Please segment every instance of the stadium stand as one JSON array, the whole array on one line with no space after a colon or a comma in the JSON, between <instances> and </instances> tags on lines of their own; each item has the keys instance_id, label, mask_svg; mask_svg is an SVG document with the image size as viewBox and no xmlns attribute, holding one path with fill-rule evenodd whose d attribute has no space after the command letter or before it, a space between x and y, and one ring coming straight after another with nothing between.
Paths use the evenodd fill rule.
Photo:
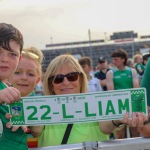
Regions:
<instances>
[{"instance_id":1,"label":"stadium stand","mask_svg":"<svg viewBox=\"0 0 150 150\"><path fill-rule=\"evenodd\" d=\"M91 58L93 62L93 66L97 65L98 58L101 56L107 57L108 61L111 62L111 55L112 51L118 48L122 48L126 50L128 52L129 58L132 58L133 55L140 52L140 49L145 48L145 44L148 47L150 47L150 40L135 40L133 39L137 37L137 34L132 31L130 32L124 32L126 34L124 35L123 36L123 32L117 34L118 33L114 33L111 37L110 35L110 41L106 43L105 42L104 40L99 40L76 42L65 43L51 44L46 45L46 48L42 50L43 53L45 58L43 62L43 69L45 70L47 67L50 61L59 55L68 53L74 55L87 56ZM133 38L129 38L130 33ZM121 38L119 36L120 34ZM116 39L115 37L116 35Z\"/></svg>"}]
</instances>

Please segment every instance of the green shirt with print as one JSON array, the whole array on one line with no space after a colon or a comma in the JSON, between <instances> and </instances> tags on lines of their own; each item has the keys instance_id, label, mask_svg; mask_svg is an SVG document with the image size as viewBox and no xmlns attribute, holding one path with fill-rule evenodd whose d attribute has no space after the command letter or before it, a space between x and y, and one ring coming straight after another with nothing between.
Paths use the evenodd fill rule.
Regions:
<instances>
[{"instance_id":1,"label":"green shirt with print","mask_svg":"<svg viewBox=\"0 0 150 150\"><path fill-rule=\"evenodd\" d=\"M116 68L114 68L112 69L113 73L114 90L123 89L133 88L133 79L132 79L133 77L132 68L127 67L126 66L124 70L119 70Z\"/></svg>"}]
</instances>

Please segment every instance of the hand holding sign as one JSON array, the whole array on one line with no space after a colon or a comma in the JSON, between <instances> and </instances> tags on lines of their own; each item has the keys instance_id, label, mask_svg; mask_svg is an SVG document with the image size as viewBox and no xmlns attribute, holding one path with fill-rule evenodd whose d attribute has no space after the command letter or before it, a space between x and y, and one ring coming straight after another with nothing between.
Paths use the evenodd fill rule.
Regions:
<instances>
[{"instance_id":1,"label":"hand holding sign","mask_svg":"<svg viewBox=\"0 0 150 150\"><path fill-rule=\"evenodd\" d=\"M125 113L129 111L129 116L131 117L132 112L142 112L147 115L146 103L147 105L146 96L146 90L143 88L136 89L132 89L112 91L103 92L97 93L99 92L83 94L79 94L48 96L36 97L32 97L22 98L21 102L16 102L13 104L11 104L9 108L12 115L13 116L11 120L12 125L36 125L57 124L79 122L92 122L106 120L117 120L123 118ZM139 104L136 103L141 103Z\"/></svg>"},{"instance_id":2,"label":"hand holding sign","mask_svg":"<svg viewBox=\"0 0 150 150\"><path fill-rule=\"evenodd\" d=\"M14 132L18 130L19 127L20 129L20 126L12 126L10 122L9 121L6 125L7 128L12 128L13 133ZM12 115L8 114L7 114L4 116L8 119L11 119L12 117ZM27 126L21 126L22 129L25 133L27 130Z\"/></svg>"}]
</instances>

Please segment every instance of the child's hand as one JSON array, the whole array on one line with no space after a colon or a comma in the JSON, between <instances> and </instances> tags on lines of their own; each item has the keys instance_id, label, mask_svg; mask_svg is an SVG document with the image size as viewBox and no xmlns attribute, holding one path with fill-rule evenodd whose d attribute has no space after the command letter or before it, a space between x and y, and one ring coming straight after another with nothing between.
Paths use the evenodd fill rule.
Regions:
<instances>
[{"instance_id":1,"label":"child's hand","mask_svg":"<svg viewBox=\"0 0 150 150\"><path fill-rule=\"evenodd\" d=\"M0 104L5 103L9 104L15 102L15 101L19 101L20 99L20 93L16 88L12 87L8 87L2 90L0 90Z\"/></svg>"},{"instance_id":2,"label":"child's hand","mask_svg":"<svg viewBox=\"0 0 150 150\"><path fill-rule=\"evenodd\" d=\"M6 125L7 128L12 128L13 133L14 132L18 130L18 128L20 128L21 127L24 132L27 132L28 128L27 130L27 126L12 126L10 122L9 121ZM8 114L7 114L4 116L8 119L12 118L12 115Z\"/></svg>"}]
</instances>

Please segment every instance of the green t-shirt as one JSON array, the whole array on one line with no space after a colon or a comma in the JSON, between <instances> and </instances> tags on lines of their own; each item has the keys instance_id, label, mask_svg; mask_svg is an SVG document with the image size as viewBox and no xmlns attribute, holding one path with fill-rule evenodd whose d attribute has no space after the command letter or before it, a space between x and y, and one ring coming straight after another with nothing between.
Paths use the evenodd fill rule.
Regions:
<instances>
[{"instance_id":1,"label":"green t-shirt","mask_svg":"<svg viewBox=\"0 0 150 150\"><path fill-rule=\"evenodd\" d=\"M138 74L140 74L139 70L140 68L143 72L145 69L143 65L144 64L137 64L136 63L135 68Z\"/></svg>"},{"instance_id":2,"label":"green t-shirt","mask_svg":"<svg viewBox=\"0 0 150 150\"><path fill-rule=\"evenodd\" d=\"M133 76L132 73L132 69L128 67L124 67L126 68L123 70L119 70L116 68L114 68L112 69L113 75L114 89L116 90L120 89L124 89L133 88L133 78L132 80Z\"/></svg>"},{"instance_id":3,"label":"green t-shirt","mask_svg":"<svg viewBox=\"0 0 150 150\"><path fill-rule=\"evenodd\" d=\"M150 59L148 59L148 62L147 62L145 70L143 76L140 86L141 87L145 87L147 91L147 102L149 107L150 105Z\"/></svg>"},{"instance_id":4,"label":"green t-shirt","mask_svg":"<svg viewBox=\"0 0 150 150\"><path fill-rule=\"evenodd\" d=\"M99 123L97 122L92 122L88 123L74 123L67 143L68 144L80 143L85 142L100 141L104 141L109 140L109 135L107 134L102 133L101 129L100 131ZM62 140L67 126L67 124L61 124L57 125L49 125L45 126L45 127L42 133L38 138L38 146L42 147L44 146L48 146L61 145Z\"/></svg>"},{"instance_id":5,"label":"green t-shirt","mask_svg":"<svg viewBox=\"0 0 150 150\"><path fill-rule=\"evenodd\" d=\"M8 106L6 105L0 105L0 150L28 150L26 138L26 135L20 127L16 132L12 132L11 130L13 129L6 128L6 123L10 121L9 120L5 118L5 114L9 112L8 110ZM5 88L7 87L1 82L0 83L0 90L4 89Z\"/></svg>"}]
</instances>

